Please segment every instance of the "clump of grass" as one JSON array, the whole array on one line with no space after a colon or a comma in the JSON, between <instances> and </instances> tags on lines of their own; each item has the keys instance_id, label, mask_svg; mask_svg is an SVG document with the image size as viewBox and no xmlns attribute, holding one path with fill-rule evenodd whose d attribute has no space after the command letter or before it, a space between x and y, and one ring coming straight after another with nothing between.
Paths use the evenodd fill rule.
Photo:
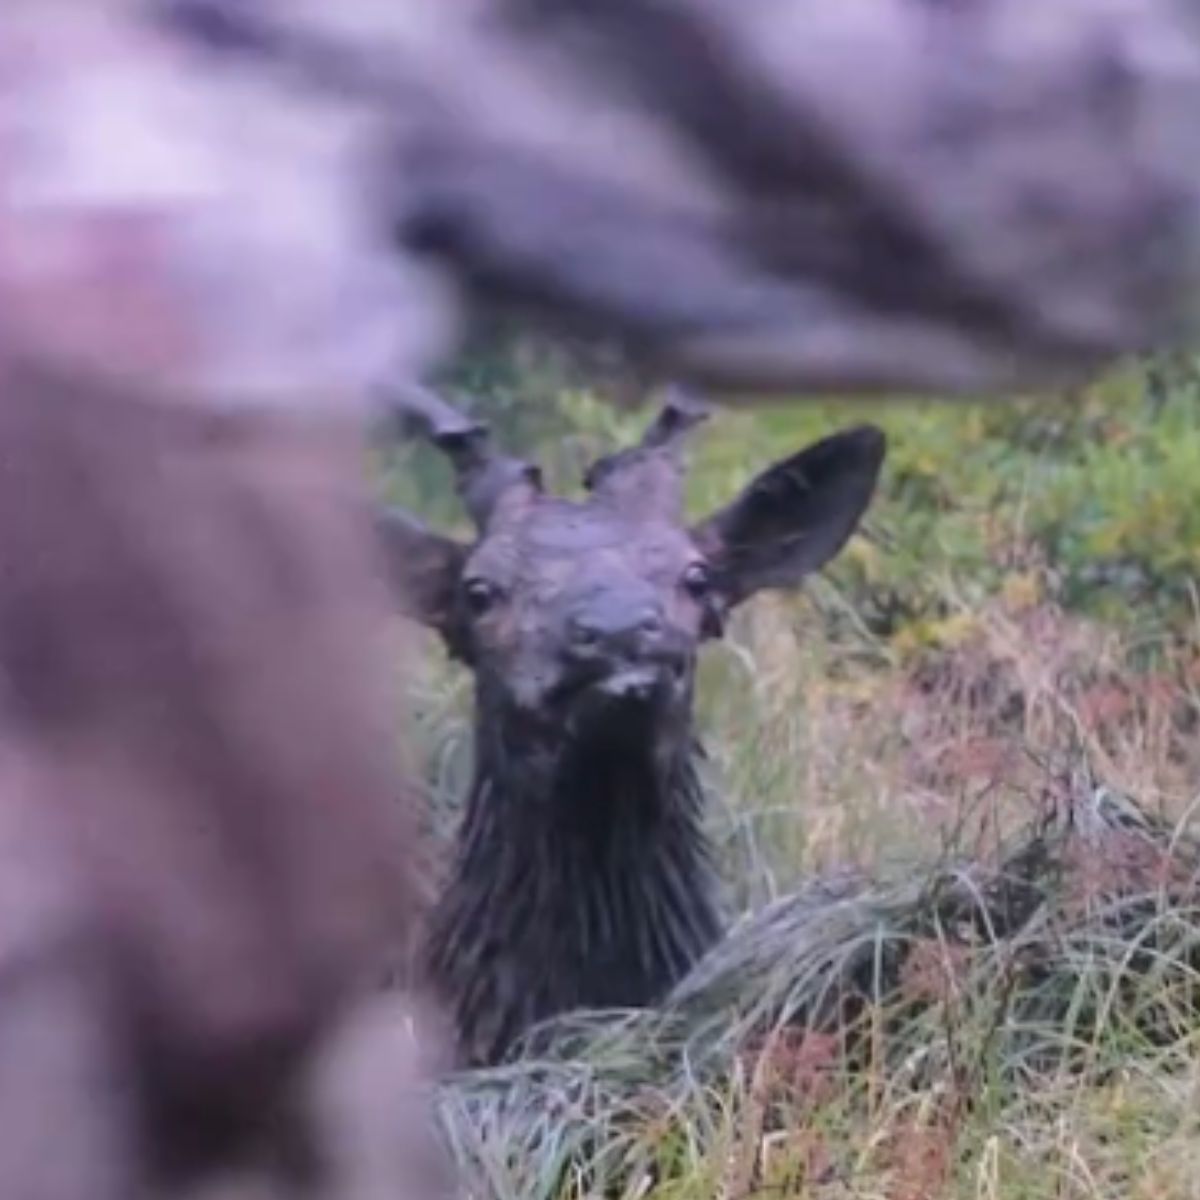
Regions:
<instances>
[{"instance_id":1,"label":"clump of grass","mask_svg":"<svg viewBox=\"0 0 1200 1200\"><path fill-rule=\"evenodd\" d=\"M916 1170L914 1156L949 1179L982 1121L1015 1119L1032 1084L1072 1096L1081 1079L1106 1084L1135 1060L1179 1054L1191 1044L1200 1002L1200 851L1185 834L1149 818L1127 798L1093 787L1022 834L997 863L949 862L919 877L822 879L744 919L658 1009L634 1013L595 1013L563 1018L536 1030L511 1066L456 1077L443 1088L442 1119L456 1157L478 1194L527 1197L708 1187L742 1195L782 1168L811 1171L818 1144L823 1176ZM911 1123L929 1140L963 1137L963 1147L913 1149ZM853 1141L865 1136L875 1155L852 1154Z\"/></svg>"}]
</instances>

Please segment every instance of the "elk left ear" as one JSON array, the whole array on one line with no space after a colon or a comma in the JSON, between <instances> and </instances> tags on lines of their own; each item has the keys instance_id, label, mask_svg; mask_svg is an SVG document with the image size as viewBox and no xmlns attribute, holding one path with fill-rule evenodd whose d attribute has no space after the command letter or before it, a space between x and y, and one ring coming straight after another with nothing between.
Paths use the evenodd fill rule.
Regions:
<instances>
[{"instance_id":1,"label":"elk left ear","mask_svg":"<svg viewBox=\"0 0 1200 1200\"><path fill-rule=\"evenodd\" d=\"M761 473L732 503L695 527L692 534L713 565L716 586L730 608L761 589L792 587L834 557L843 547L859 523L873 494L886 450L885 434L874 426L861 426L832 435Z\"/></svg>"},{"instance_id":2,"label":"elk left ear","mask_svg":"<svg viewBox=\"0 0 1200 1200\"><path fill-rule=\"evenodd\" d=\"M438 631L449 645L456 641L454 593L470 548L452 539L428 530L412 516L396 507L376 509L375 518L376 533L381 537L384 562L399 611Z\"/></svg>"}]
</instances>

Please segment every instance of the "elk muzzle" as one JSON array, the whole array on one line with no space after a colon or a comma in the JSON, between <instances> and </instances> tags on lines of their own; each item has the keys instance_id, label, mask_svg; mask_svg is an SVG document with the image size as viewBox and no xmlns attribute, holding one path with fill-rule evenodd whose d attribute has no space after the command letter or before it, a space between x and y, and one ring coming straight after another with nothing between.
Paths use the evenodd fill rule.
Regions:
<instances>
[{"instance_id":1,"label":"elk muzzle","mask_svg":"<svg viewBox=\"0 0 1200 1200\"><path fill-rule=\"evenodd\" d=\"M666 703L678 696L687 675L690 661L686 640L670 626L657 600L649 596L628 595L616 590L585 596L570 606L562 649L563 689L571 698L587 694L597 699L634 703Z\"/></svg>"}]
</instances>

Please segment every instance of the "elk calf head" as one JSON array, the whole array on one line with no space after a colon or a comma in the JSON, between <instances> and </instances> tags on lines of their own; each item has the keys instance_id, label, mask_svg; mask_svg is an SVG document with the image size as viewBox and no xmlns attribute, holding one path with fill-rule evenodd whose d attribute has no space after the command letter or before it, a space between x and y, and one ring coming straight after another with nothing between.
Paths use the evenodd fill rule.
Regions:
<instances>
[{"instance_id":1,"label":"elk calf head","mask_svg":"<svg viewBox=\"0 0 1200 1200\"><path fill-rule=\"evenodd\" d=\"M681 443L707 413L680 393L671 397L638 445L597 461L586 473L587 499L577 503L545 493L538 469L490 450L485 427L465 419L425 392L408 394L403 411L453 460L460 492L479 532L470 546L429 531L403 512L388 509L380 517L405 610L440 633L451 652L476 672L482 710L537 737L579 736L619 727L636 732L652 721L665 732L687 730L696 652L704 641L721 635L729 611L763 588L790 588L836 555L856 528L872 495L886 447L882 433L869 425L842 431L772 465L727 506L693 525L683 515Z\"/></svg>"}]
</instances>

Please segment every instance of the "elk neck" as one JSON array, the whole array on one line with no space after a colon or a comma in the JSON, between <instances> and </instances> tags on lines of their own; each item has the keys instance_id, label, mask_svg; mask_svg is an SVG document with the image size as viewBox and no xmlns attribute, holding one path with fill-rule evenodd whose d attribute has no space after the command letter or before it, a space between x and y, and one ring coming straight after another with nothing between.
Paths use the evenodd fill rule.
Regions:
<instances>
[{"instance_id":1,"label":"elk neck","mask_svg":"<svg viewBox=\"0 0 1200 1200\"><path fill-rule=\"evenodd\" d=\"M536 739L503 718L490 718L482 703L476 731L476 771L461 829L450 883L436 917L431 943L433 970L455 998L460 1035L468 1058L495 1059L529 1024L577 1008L640 1006L657 1002L721 935L711 849L703 827L704 793L697 767L702 751L689 728L670 730L615 726L584 738Z\"/></svg>"}]
</instances>

